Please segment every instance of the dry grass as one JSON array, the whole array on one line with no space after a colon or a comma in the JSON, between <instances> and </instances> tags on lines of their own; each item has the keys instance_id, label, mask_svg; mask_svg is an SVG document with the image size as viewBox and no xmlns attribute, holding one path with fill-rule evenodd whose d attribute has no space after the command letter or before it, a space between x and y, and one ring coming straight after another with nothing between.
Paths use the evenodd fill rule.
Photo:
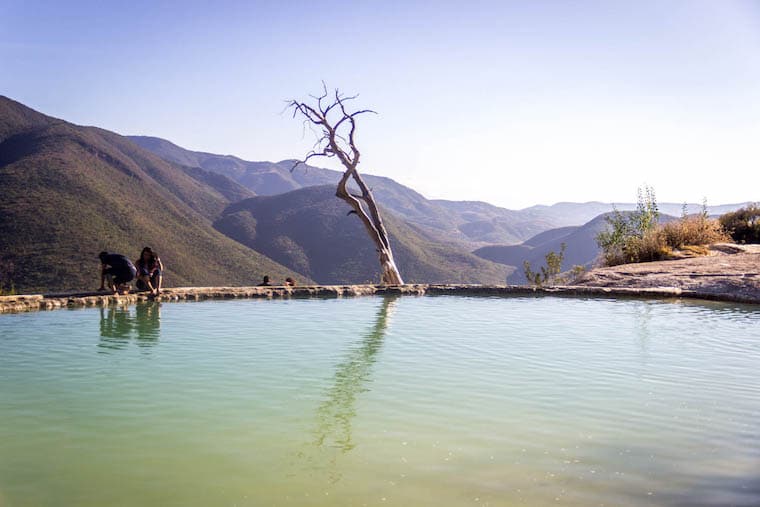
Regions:
<instances>
[{"instance_id":1,"label":"dry grass","mask_svg":"<svg viewBox=\"0 0 760 507\"><path fill-rule=\"evenodd\" d=\"M692 257L705 256L709 255L710 250L707 246L703 245L684 245L679 251L686 257Z\"/></svg>"},{"instance_id":2,"label":"dry grass","mask_svg":"<svg viewBox=\"0 0 760 507\"><path fill-rule=\"evenodd\" d=\"M678 220L657 226L647 231L641 236L633 236L626 238L621 249L606 252L604 259L606 266L612 266L622 264L658 261L679 258L709 255L709 250L705 245L723 242L730 242L731 238L726 234L718 220L712 219L700 215L684 217Z\"/></svg>"},{"instance_id":3,"label":"dry grass","mask_svg":"<svg viewBox=\"0 0 760 507\"><path fill-rule=\"evenodd\" d=\"M665 243L670 247L676 249L682 249L689 246L709 245L715 243L731 241L731 238L725 232L722 226L718 220L707 218L701 215L684 217L679 220L664 224L660 228L664 236Z\"/></svg>"},{"instance_id":4,"label":"dry grass","mask_svg":"<svg viewBox=\"0 0 760 507\"><path fill-rule=\"evenodd\" d=\"M649 262L667 259L671 256L672 250L667 243L664 233L660 227L657 227L648 231L641 237L634 237L626 243L625 250L628 258L636 262Z\"/></svg>"}]
</instances>

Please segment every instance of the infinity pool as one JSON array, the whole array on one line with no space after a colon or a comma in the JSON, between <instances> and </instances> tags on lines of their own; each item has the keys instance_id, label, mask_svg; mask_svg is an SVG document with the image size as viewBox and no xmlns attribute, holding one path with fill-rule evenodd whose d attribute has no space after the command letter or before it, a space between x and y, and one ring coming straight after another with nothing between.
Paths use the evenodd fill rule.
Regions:
<instances>
[{"instance_id":1,"label":"infinity pool","mask_svg":"<svg viewBox=\"0 0 760 507\"><path fill-rule=\"evenodd\" d=\"M572 506L760 506L760 309L733 305L555 298L406 297L395 299L372 297L336 300L246 301L158 304L0 316L0 506L513 506L567 505Z\"/></svg>"}]
</instances>

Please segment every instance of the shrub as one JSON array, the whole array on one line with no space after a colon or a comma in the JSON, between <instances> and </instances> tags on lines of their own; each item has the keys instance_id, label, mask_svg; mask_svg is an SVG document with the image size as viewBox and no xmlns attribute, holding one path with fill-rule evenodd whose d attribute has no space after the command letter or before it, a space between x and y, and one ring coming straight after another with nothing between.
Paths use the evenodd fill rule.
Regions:
<instances>
[{"instance_id":1,"label":"shrub","mask_svg":"<svg viewBox=\"0 0 760 507\"><path fill-rule=\"evenodd\" d=\"M623 250L626 263L652 262L667 259L672 254L672 250L667 243L665 236L661 228L657 227L646 231L640 236L629 237Z\"/></svg>"},{"instance_id":2,"label":"shrub","mask_svg":"<svg viewBox=\"0 0 760 507\"><path fill-rule=\"evenodd\" d=\"M566 244L562 243L559 253L552 251L546 254L545 258L546 262L546 267L542 266L539 272L533 272L529 261L525 261L523 266L526 278L532 286L540 287L548 283L564 283L564 278L560 277L561 266L566 248Z\"/></svg>"},{"instance_id":3,"label":"shrub","mask_svg":"<svg viewBox=\"0 0 760 507\"><path fill-rule=\"evenodd\" d=\"M760 205L756 204L752 204L744 208L722 215L719 220L723 227L736 243L760 243Z\"/></svg>"},{"instance_id":4,"label":"shrub","mask_svg":"<svg viewBox=\"0 0 760 507\"><path fill-rule=\"evenodd\" d=\"M666 244L671 248L682 249L687 246L706 245L721 242L725 242L730 240L729 236L724 232L723 227L718 220L708 218L704 212L695 216L684 216L679 220L667 223L662 226L662 231L664 235Z\"/></svg>"},{"instance_id":5,"label":"shrub","mask_svg":"<svg viewBox=\"0 0 760 507\"><path fill-rule=\"evenodd\" d=\"M649 186L643 190L639 189L639 197L637 210L627 215L615 210L607 220L611 227L597 236L597 242L602 249L603 263L608 266L623 264L664 260L672 257L674 249L687 251L693 255L707 255L707 249L695 247L730 240L720 222L708 217L706 202L700 214L690 216L686 214L686 206L680 219L663 225L657 223L659 214L653 191Z\"/></svg>"},{"instance_id":6,"label":"shrub","mask_svg":"<svg viewBox=\"0 0 760 507\"><path fill-rule=\"evenodd\" d=\"M651 233L657 226L659 218L659 210L656 202L655 193L652 187L646 186L638 189L638 199L637 210L630 213L622 213L615 208L612 214L606 218L610 228L598 234L596 239L602 250L603 261L605 265L610 266L627 263L641 262L654 256L656 252L662 250L659 235Z\"/></svg>"}]
</instances>

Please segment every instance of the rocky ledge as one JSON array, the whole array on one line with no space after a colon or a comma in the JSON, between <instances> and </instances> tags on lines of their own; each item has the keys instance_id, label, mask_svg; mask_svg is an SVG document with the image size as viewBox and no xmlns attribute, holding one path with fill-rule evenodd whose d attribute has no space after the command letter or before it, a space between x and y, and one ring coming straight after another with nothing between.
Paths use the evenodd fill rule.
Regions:
<instances>
[{"instance_id":1,"label":"rocky ledge","mask_svg":"<svg viewBox=\"0 0 760 507\"><path fill-rule=\"evenodd\" d=\"M692 288L673 286L635 285L631 279L617 285L590 285L596 280L602 284L604 275L599 275L597 269L588 273L587 285L561 286L538 288L522 286L446 285L412 284L403 286L359 285L285 287L194 287L166 288L159 297L151 298L145 293L134 293L123 295L102 294L97 292L83 293L67 293L9 296L0 296L0 313L8 313L65 308L92 307L131 304L153 300L165 302L176 301L197 301L218 299L344 297L372 295L443 295L478 296L536 296L545 295L579 297L601 296L606 297L662 298L692 298L760 304L760 287L755 268L755 274L744 277L753 280L754 291L748 289L746 284L740 283L742 290L734 290L737 286L719 285L727 290L722 292L711 286L697 285ZM760 253L753 260L747 260L751 263L760 261ZM642 264L635 267L646 267Z\"/></svg>"},{"instance_id":2,"label":"rocky ledge","mask_svg":"<svg viewBox=\"0 0 760 507\"><path fill-rule=\"evenodd\" d=\"M604 288L650 289L668 287L682 290L686 293L697 293L696 297L755 303L760 302L760 245L745 245L719 244L710 246L710 255L685 259L622 265L612 267L592 269L575 280L574 284L587 287Z\"/></svg>"}]
</instances>

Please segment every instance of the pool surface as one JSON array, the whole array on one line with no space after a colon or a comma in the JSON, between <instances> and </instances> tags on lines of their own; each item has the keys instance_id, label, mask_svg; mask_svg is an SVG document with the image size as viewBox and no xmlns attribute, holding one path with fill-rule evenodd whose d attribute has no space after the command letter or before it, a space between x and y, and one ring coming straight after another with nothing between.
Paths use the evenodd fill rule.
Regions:
<instances>
[{"instance_id":1,"label":"pool surface","mask_svg":"<svg viewBox=\"0 0 760 507\"><path fill-rule=\"evenodd\" d=\"M735 305L568 298L406 297L148 304L119 308L65 310L0 316L0 506L545 506L692 506L760 506L760 308Z\"/></svg>"}]
</instances>

